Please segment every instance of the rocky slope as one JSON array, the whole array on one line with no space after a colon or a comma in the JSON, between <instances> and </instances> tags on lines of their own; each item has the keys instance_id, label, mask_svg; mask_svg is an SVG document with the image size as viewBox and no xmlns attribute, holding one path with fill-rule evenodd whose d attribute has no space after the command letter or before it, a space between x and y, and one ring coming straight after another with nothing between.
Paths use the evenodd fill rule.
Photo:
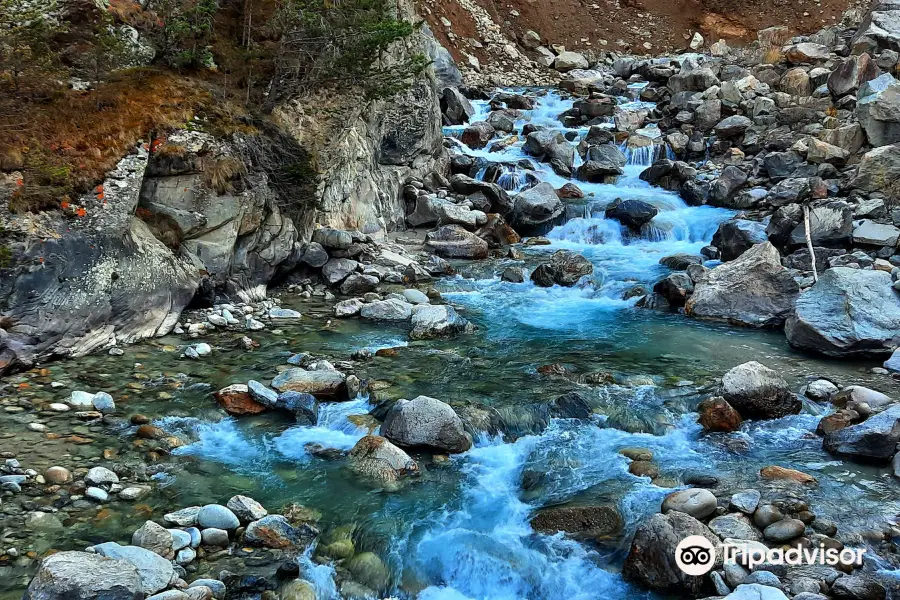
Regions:
<instances>
[{"instance_id":1,"label":"rocky slope","mask_svg":"<svg viewBox=\"0 0 900 600\"><path fill-rule=\"evenodd\" d=\"M180 130L134 148L93 192L77 200L79 219L57 211L15 214L6 208L21 176L13 171L2 180L2 231L10 256L0 289L4 328L0 329L0 371L24 367L53 356L75 356L168 332L191 300L209 305L218 294L235 299L260 299L272 277L298 266L316 224L332 224L380 235L403 224L400 188L411 177L422 178L444 164L435 68L429 68L411 89L385 100L370 103L352 96L299 98L276 110L292 146L303 149L321 169L310 197L286 197L270 185L258 139L238 133L219 138L208 133ZM392 60L414 53L435 54L434 40L422 32L396 46ZM396 6L403 19L415 19L411 3L401 1Z\"/></svg>"}]
</instances>

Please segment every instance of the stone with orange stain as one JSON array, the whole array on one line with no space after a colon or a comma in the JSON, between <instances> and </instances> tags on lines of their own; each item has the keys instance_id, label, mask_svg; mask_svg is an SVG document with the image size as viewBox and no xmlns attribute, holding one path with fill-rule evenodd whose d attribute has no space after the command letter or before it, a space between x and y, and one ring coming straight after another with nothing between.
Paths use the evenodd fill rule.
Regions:
<instances>
[{"instance_id":1,"label":"stone with orange stain","mask_svg":"<svg viewBox=\"0 0 900 600\"><path fill-rule=\"evenodd\" d=\"M817 484L816 478L804 472L788 468L773 465L765 467L760 470L760 475L763 479L772 480L777 480L792 481L805 484Z\"/></svg>"},{"instance_id":2,"label":"stone with orange stain","mask_svg":"<svg viewBox=\"0 0 900 600\"><path fill-rule=\"evenodd\" d=\"M722 397L711 397L701 402L697 409L699 414L698 421L706 431L717 432L733 432L738 430L742 423L741 415Z\"/></svg>"},{"instance_id":3,"label":"stone with orange stain","mask_svg":"<svg viewBox=\"0 0 900 600\"><path fill-rule=\"evenodd\" d=\"M254 400L250 395L248 386L243 384L236 384L223 388L214 394L219 404L230 414L235 415L258 414L266 410L266 406Z\"/></svg>"}]
</instances>

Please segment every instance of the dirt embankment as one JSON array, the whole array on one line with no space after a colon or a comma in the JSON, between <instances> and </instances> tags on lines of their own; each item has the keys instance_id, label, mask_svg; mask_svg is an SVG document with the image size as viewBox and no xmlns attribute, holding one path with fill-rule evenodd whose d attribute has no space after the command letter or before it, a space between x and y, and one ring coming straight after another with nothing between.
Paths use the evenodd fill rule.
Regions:
<instances>
[{"instance_id":1,"label":"dirt embankment","mask_svg":"<svg viewBox=\"0 0 900 600\"><path fill-rule=\"evenodd\" d=\"M708 44L721 38L733 43L753 40L759 29L778 25L787 27L798 34L814 32L839 21L842 14L855 0L504 0L419 0L424 15L436 35L458 60L466 53L478 56L482 53L476 20L465 5L475 3L489 13L493 21L507 38L517 41L527 29L538 32L546 44L560 44L571 50L613 50L652 54L686 48L695 32L701 32Z\"/></svg>"}]
</instances>

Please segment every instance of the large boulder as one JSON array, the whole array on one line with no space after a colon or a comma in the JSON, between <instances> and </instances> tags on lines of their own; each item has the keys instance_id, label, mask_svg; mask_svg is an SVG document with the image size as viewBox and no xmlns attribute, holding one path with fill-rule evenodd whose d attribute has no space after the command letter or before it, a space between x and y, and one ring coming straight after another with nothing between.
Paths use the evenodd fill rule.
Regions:
<instances>
[{"instance_id":1,"label":"large boulder","mask_svg":"<svg viewBox=\"0 0 900 600\"><path fill-rule=\"evenodd\" d=\"M457 173L450 177L450 183L453 190L458 193L469 196L474 194L481 193L491 204L490 211L506 216L512 211L514 203L506 191L496 184L477 180L461 173Z\"/></svg>"},{"instance_id":2,"label":"large boulder","mask_svg":"<svg viewBox=\"0 0 900 600\"><path fill-rule=\"evenodd\" d=\"M767 327L780 326L791 312L800 289L790 272L782 266L779 252L769 241L753 247L734 260L714 268L696 283L693 293L685 306L685 313L696 318L724 321L733 324L755 327Z\"/></svg>"},{"instance_id":3,"label":"large boulder","mask_svg":"<svg viewBox=\"0 0 900 600\"><path fill-rule=\"evenodd\" d=\"M744 219L734 219L721 223L713 237L712 244L719 250L720 258L724 261L734 260L755 245L764 243L768 240L765 226L761 223Z\"/></svg>"},{"instance_id":4,"label":"large boulder","mask_svg":"<svg viewBox=\"0 0 900 600\"><path fill-rule=\"evenodd\" d=\"M478 121L466 127L461 136L461 141L469 147L473 149L479 149L485 147L495 135L495 131L493 127L485 121Z\"/></svg>"},{"instance_id":5,"label":"large boulder","mask_svg":"<svg viewBox=\"0 0 900 600\"><path fill-rule=\"evenodd\" d=\"M754 123L748 118L741 115L734 115L724 119L714 126L714 130L717 136L723 139L730 139L742 136L745 132Z\"/></svg>"},{"instance_id":6,"label":"large boulder","mask_svg":"<svg viewBox=\"0 0 900 600\"><path fill-rule=\"evenodd\" d=\"M864 154L860 162L856 177L852 181L853 186L867 192L880 192L890 197L900 194L900 144L895 144L874 149Z\"/></svg>"},{"instance_id":7,"label":"large boulder","mask_svg":"<svg viewBox=\"0 0 900 600\"><path fill-rule=\"evenodd\" d=\"M663 593L698 595L705 583L705 577L689 576L678 567L675 556L677 546L685 538L693 535L704 536L715 548L720 545L719 539L701 522L687 514L674 510L664 514L656 514L638 527L623 566L622 572L625 579L636 583L642 587Z\"/></svg>"},{"instance_id":8,"label":"large boulder","mask_svg":"<svg viewBox=\"0 0 900 600\"><path fill-rule=\"evenodd\" d=\"M551 287L555 285L570 287L574 285L583 277L593 273L593 265L583 256L564 250L559 250L553 254L549 263L543 263L537 267L530 277L539 287Z\"/></svg>"},{"instance_id":9,"label":"large boulder","mask_svg":"<svg viewBox=\"0 0 900 600\"><path fill-rule=\"evenodd\" d=\"M474 108L467 98L456 88L452 87L448 87L443 90L441 101L441 108L447 125L458 125L466 123L475 113Z\"/></svg>"},{"instance_id":10,"label":"large boulder","mask_svg":"<svg viewBox=\"0 0 900 600\"><path fill-rule=\"evenodd\" d=\"M685 91L698 92L704 91L715 85L719 85L720 81L709 67L698 68L690 68L686 66L682 68L680 72L670 77L667 84L673 94Z\"/></svg>"},{"instance_id":11,"label":"large boulder","mask_svg":"<svg viewBox=\"0 0 900 600\"><path fill-rule=\"evenodd\" d=\"M690 488L674 492L666 496L661 505L661 512L666 513L671 511L675 511L687 514L697 519L704 519L712 514L716 511L717 503L716 497L709 490L701 488Z\"/></svg>"},{"instance_id":12,"label":"large boulder","mask_svg":"<svg viewBox=\"0 0 900 600\"><path fill-rule=\"evenodd\" d=\"M797 64L800 63L814 63L828 60L830 54L830 50L826 45L809 42L803 42L788 46L783 51L786 59L791 63Z\"/></svg>"},{"instance_id":13,"label":"large boulder","mask_svg":"<svg viewBox=\"0 0 900 600\"><path fill-rule=\"evenodd\" d=\"M292 391L312 395L319 398L331 398L346 399L346 376L338 371L326 370L308 371L298 368L292 368L286 370L273 379L271 387L280 392Z\"/></svg>"},{"instance_id":14,"label":"large boulder","mask_svg":"<svg viewBox=\"0 0 900 600\"><path fill-rule=\"evenodd\" d=\"M444 305L417 305L412 310L411 321L412 329L410 333L410 338L415 340L447 337L473 330L469 321L459 315L452 306Z\"/></svg>"},{"instance_id":15,"label":"large boulder","mask_svg":"<svg viewBox=\"0 0 900 600\"><path fill-rule=\"evenodd\" d=\"M801 406L800 400L792 393L789 385L777 372L755 361L751 361L737 366L728 371L723 377L719 393L743 418L762 419L778 418L799 413Z\"/></svg>"},{"instance_id":16,"label":"large boulder","mask_svg":"<svg viewBox=\"0 0 900 600\"><path fill-rule=\"evenodd\" d=\"M569 51L565 51L558 54L554 62L554 68L561 72L566 72L578 69L588 69L590 65L586 58L580 53Z\"/></svg>"},{"instance_id":17,"label":"large boulder","mask_svg":"<svg viewBox=\"0 0 900 600\"><path fill-rule=\"evenodd\" d=\"M795 347L837 357L876 355L887 355L900 345L900 299L893 288L891 274L881 271L837 267L824 271L816 284L799 296L785 324L785 332L789 343Z\"/></svg>"},{"instance_id":18,"label":"large boulder","mask_svg":"<svg viewBox=\"0 0 900 600\"><path fill-rule=\"evenodd\" d=\"M97 554L73 551L56 553L42 560L36 574L30 583L22 600L94 600L100 598L104 600L142 600L145 595L137 568L128 561L104 557Z\"/></svg>"},{"instance_id":19,"label":"large boulder","mask_svg":"<svg viewBox=\"0 0 900 600\"><path fill-rule=\"evenodd\" d=\"M139 574L141 588L146 595L151 595L167 587L174 580L176 576L172 563L153 552L136 546L122 546L114 542L106 542L93 547L98 554L110 558L127 562L134 566Z\"/></svg>"},{"instance_id":20,"label":"large boulder","mask_svg":"<svg viewBox=\"0 0 900 600\"><path fill-rule=\"evenodd\" d=\"M846 457L862 461L868 461L885 463L897 452L897 445L900 440L900 405L895 404L861 423L828 433L824 436L823 445L827 451L839 456Z\"/></svg>"},{"instance_id":21,"label":"large boulder","mask_svg":"<svg viewBox=\"0 0 900 600\"><path fill-rule=\"evenodd\" d=\"M424 396L420 396L410 401L402 399L395 403L388 413L381 428L382 435L402 447L423 447L451 453L464 452L471 448L472 442L471 436L465 432L462 421L449 405L437 399Z\"/></svg>"},{"instance_id":22,"label":"large boulder","mask_svg":"<svg viewBox=\"0 0 900 600\"><path fill-rule=\"evenodd\" d=\"M368 435L359 440L348 455L348 465L351 471L382 483L394 483L401 479L409 476L418 475L419 471L418 464L402 450L383 437L372 435Z\"/></svg>"},{"instance_id":23,"label":"large boulder","mask_svg":"<svg viewBox=\"0 0 900 600\"><path fill-rule=\"evenodd\" d=\"M900 142L900 82L891 75L886 73L864 84L859 91L856 110L859 122L865 131L870 144L877 147L893 144Z\"/></svg>"},{"instance_id":24,"label":"large boulder","mask_svg":"<svg viewBox=\"0 0 900 600\"><path fill-rule=\"evenodd\" d=\"M852 208L848 203L841 201L833 201L815 206L810 210L809 220L810 238L815 246L842 244L848 242L853 231ZM790 246L803 246L807 245L805 223L799 222L790 233L789 242Z\"/></svg>"},{"instance_id":25,"label":"large boulder","mask_svg":"<svg viewBox=\"0 0 900 600\"><path fill-rule=\"evenodd\" d=\"M433 251L439 256L446 258L481 259L488 257L488 242L458 225L446 225L426 234L426 247Z\"/></svg>"},{"instance_id":26,"label":"large boulder","mask_svg":"<svg viewBox=\"0 0 900 600\"><path fill-rule=\"evenodd\" d=\"M516 196L514 208L511 218L511 224L523 235L533 232L538 233L544 233L537 230L543 226L549 226L563 213L564 207L554 187L546 182L542 182L537 185L521 193Z\"/></svg>"},{"instance_id":27,"label":"large boulder","mask_svg":"<svg viewBox=\"0 0 900 600\"><path fill-rule=\"evenodd\" d=\"M615 219L633 231L640 232L641 228L652 220L660 211L654 206L641 200L627 200L617 199L608 205L605 211L605 217L608 219Z\"/></svg>"},{"instance_id":28,"label":"large boulder","mask_svg":"<svg viewBox=\"0 0 900 600\"><path fill-rule=\"evenodd\" d=\"M828 77L827 86L830 93L836 98L855 92L862 84L879 76L880 70L873 59L866 52L856 56L851 56L844 60Z\"/></svg>"},{"instance_id":29,"label":"large boulder","mask_svg":"<svg viewBox=\"0 0 900 600\"><path fill-rule=\"evenodd\" d=\"M854 49L858 51L873 51L889 49L900 52L900 13L895 2L888 0L882 0L872 3L871 9L864 17L851 41Z\"/></svg>"}]
</instances>

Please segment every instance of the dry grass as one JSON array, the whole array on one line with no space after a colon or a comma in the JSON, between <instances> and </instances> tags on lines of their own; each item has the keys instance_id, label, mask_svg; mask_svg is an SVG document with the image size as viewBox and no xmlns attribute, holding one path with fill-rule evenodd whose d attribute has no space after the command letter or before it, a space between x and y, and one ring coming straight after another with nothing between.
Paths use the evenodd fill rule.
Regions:
<instances>
[{"instance_id":1,"label":"dry grass","mask_svg":"<svg viewBox=\"0 0 900 600\"><path fill-rule=\"evenodd\" d=\"M149 141L149 136L167 129L183 126L208 102L208 93L192 80L171 73L149 69L141 69L121 73L93 91L56 90L46 95L16 95L0 92L0 130L8 142L2 158L3 164L23 169L23 184L11 202L11 208L17 211L36 210L57 206L74 195L85 193L99 183L123 156L141 140Z\"/></svg>"},{"instance_id":2,"label":"dry grass","mask_svg":"<svg viewBox=\"0 0 900 600\"><path fill-rule=\"evenodd\" d=\"M203 181L210 188L214 190L219 194L229 193L234 191L234 187L233 183L236 177L246 174L246 167L242 161L232 156L228 156L215 159L205 160L203 170Z\"/></svg>"},{"instance_id":3,"label":"dry grass","mask_svg":"<svg viewBox=\"0 0 900 600\"><path fill-rule=\"evenodd\" d=\"M777 65L785 59L780 45L773 45L763 48L762 63L765 64Z\"/></svg>"}]
</instances>

